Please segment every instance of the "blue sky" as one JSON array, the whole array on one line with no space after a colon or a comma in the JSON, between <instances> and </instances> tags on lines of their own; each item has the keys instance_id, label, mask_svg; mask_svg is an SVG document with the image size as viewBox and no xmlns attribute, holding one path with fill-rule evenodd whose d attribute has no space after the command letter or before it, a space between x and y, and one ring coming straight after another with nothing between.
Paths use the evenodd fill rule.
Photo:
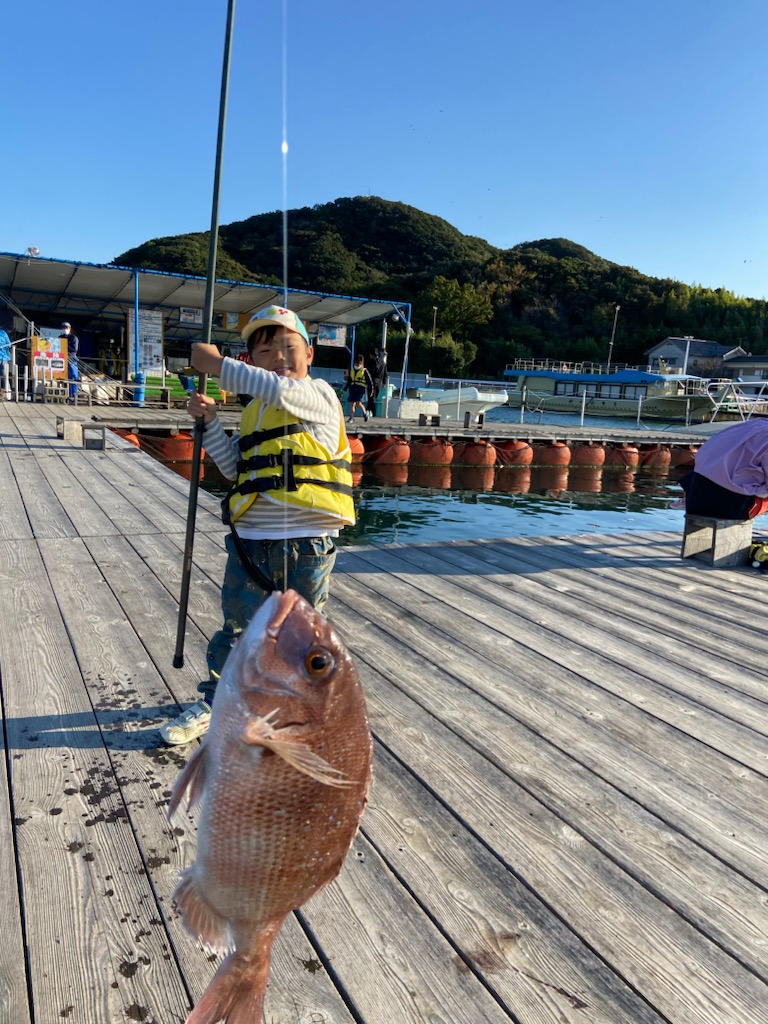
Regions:
<instances>
[{"instance_id":1,"label":"blue sky","mask_svg":"<svg viewBox=\"0 0 768 1024\"><path fill-rule=\"evenodd\" d=\"M538 238L564 236L615 262L647 273L757 297L768 296L768 201L766 197L768 4L760 0L400 0L376 4L357 0L287 0L288 207L322 204L343 196L374 195L412 205L503 248ZM93 0L27 0L5 6L3 27L19 58L5 64L0 171L0 250L23 252L36 245L44 256L104 263L149 238L209 228L226 0L133 0L129 5ZM283 0L238 0L222 186L221 223L282 208Z\"/></svg>"}]
</instances>

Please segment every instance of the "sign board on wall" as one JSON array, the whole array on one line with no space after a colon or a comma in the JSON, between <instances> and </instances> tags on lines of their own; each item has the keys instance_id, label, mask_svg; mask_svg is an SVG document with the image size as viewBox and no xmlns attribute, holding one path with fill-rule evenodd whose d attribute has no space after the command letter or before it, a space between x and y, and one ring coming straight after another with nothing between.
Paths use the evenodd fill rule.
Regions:
<instances>
[{"instance_id":1,"label":"sign board on wall","mask_svg":"<svg viewBox=\"0 0 768 1024\"><path fill-rule=\"evenodd\" d=\"M62 338L60 338L61 329L40 327L37 329L37 335L32 337L30 358L32 371L35 378L43 377L45 379L58 378L67 379L67 351Z\"/></svg>"},{"instance_id":2,"label":"sign board on wall","mask_svg":"<svg viewBox=\"0 0 768 1024\"><path fill-rule=\"evenodd\" d=\"M127 346L128 356L127 365L128 373L138 372L156 374L161 372L163 364L163 316L161 311L143 309L139 309L139 333L138 364L136 359L135 346L134 309L129 309L127 315Z\"/></svg>"},{"instance_id":3,"label":"sign board on wall","mask_svg":"<svg viewBox=\"0 0 768 1024\"><path fill-rule=\"evenodd\" d=\"M345 348L347 341L347 327L319 324L317 330L316 344L324 346Z\"/></svg>"}]
</instances>

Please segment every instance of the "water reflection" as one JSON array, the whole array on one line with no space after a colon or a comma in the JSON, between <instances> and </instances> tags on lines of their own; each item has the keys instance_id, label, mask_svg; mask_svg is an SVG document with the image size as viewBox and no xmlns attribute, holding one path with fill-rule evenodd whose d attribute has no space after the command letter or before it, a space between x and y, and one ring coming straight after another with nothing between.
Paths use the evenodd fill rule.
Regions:
<instances>
[{"instance_id":1,"label":"water reflection","mask_svg":"<svg viewBox=\"0 0 768 1024\"><path fill-rule=\"evenodd\" d=\"M682 493L678 482L683 471L654 472L642 467L634 470L582 467L462 467L377 465L355 466L355 498L358 520L354 527L343 529L339 545L378 543L447 541L480 538L626 532L634 530L682 530L683 511L669 507ZM202 487L222 496L228 487L214 466L205 461Z\"/></svg>"}]
</instances>

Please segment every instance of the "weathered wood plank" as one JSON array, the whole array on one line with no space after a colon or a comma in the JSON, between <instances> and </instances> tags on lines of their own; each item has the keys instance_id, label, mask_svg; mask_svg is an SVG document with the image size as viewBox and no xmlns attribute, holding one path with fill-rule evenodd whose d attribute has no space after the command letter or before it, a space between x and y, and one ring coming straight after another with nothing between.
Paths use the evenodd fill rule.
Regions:
<instances>
[{"instance_id":1,"label":"weathered wood plank","mask_svg":"<svg viewBox=\"0 0 768 1024\"><path fill-rule=\"evenodd\" d=\"M559 914L586 943L609 963L662 1017L683 1024L758 1024L763 1020L767 986L644 887L622 868L487 761L483 755L463 744L428 713L388 688L386 705L376 709L373 726L384 741L485 844L549 905L557 907ZM381 692L377 689L371 697L374 706ZM692 984L693 978L706 979L706 984Z\"/></svg>"},{"instance_id":2,"label":"weathered wood plank","mask_svg":"<svg viewBox=\"0 0 768 1024\"><path fill-rule=\"evenodd\" d=\"M19 490L25 506L34 535L39 538L74 538L77 534L77 530L69 516L65 512L55 492L45 477L38 459L31 454L26 454L14 459L14 472ZM45 457L56 458L55 454Z\"/></svg>"},{"instance_id":3,"label":"weathered wood plank","mask_svg":"<svg viewBox=\"0 0 768 1024\"><path fill-rule=\"evenodd\" d=\"M641 793L645 805L665 820L672 819L700 844L755 879L763 878L767 860L759 818L765 811L766 779L598 689L591 680L561 667L558 662L571 656L568 646L555 647L553 639L545 634L541 642L524 637L525 645L468 617L465 600L461 612L421 593L418 614L402 610L416 606L406 590L387 574L376 580L375 598L366 593L365 587L337 579L335 595L344 598L347 610L366 608L371 621L386 620L388 631L399 637L408 649L439 666L449 665L459 678L472 679L472 687L593 770L631 793ZM331 618L337 618L336 608L330 607Z\"/></svg>"},{"instance_id":4,"label":"weathered wood plank","mask_svg":"<svg viewBox=\"0 0 768 1024\"><path fill-rule=\"evenodd\" d=\"M146 649L147 631L136 631L138 606L148 618L162 623L165 591L158 579L139 572L140 561L124 540L113 542L100 538L92 544L99 552L116 543L120 570L112 565L111 579L119 595L122 589L119 578L132 579L130 606L126 610L105 584L102 571L108 567L105 558L97 566L84 546L68 546L64 558L52 541L43 545L46 566L56 593L68 593L62 616L73 643L109 754L114 783L118 787L140 852L142 862L157 897L155 928L159 931L159 919L164 917L168 931L167 946L183 970L185 983L196 1002L209 982L215 966L184 932L169 900L181 870L195 859L195 816L180 815L169 825L166 816L169 794L191 748L174 749L158 746L157 724L176 713L163 679L152 659L157 657L159 642ZM350 1019L342 1001L326 977L312 978L299 964L317 956L294 920L287 928L275 953L276 968L270 990L269 1010L279 1019L289 1019L299 1006L305 1014L329 1012L340 1022ZM189 1004L157 999L152 1002L157 1020L183 1014ZM197 677L193 660L175 675L190 689ZM105 786L111 783L108 777L100 781ZM141 971L149 966L140 959Z\"/></svg>"},{"instance_id":5,"label":"weathered wood plank","mask_svg":"<svg viewBox=\"0 0 768 1024\"><path fill-rule=\"evenodd\" d=\"M126 1007L183 1006L187 997L178 974L166 970L167 938L156 926L156 906L121 794L46 574L33 543L2 544L2 554L0 657L15 814L20 877L23 888L26 937L36 1020L58 1020L62 1015L85 1021L120 1019ZM24 579L24 587L10 587L11 578ZM15 643L16 636L25 636L24 644Z\"/></svg>"},{"instance_id":6,"label":"weathered wood plank","mask_svg":"<svg viewBox=\"0 0 768 1024\"><path fill-rule=\"evenodd\" d=\"M768 955L759 938L768 920L759 885L745 880L739 873L731 871L727 894L723 895L724 862L710 854L644 806L643 794L627 789L607 764L599 776L583 765L568 744L562 749L535 731L535 718L527 729L513 718L528 696L510 679L506 700L486 690L474 671L468 676L465 665L453 665L448 658L432 661L402 648L402 625L392 630L386 610L378 601L376 624L369 622L367 601L357 594L343 616L348 640L357 657L370 695L374 728L378 734L381 717L387 718L390 697L384 681L400 690L563 819L686 917L764 976L768 976Z\"/></svg>"},{"instance_id":7,"label":"weathered wood plank","mask_svg":"<svg viewBox=\"0 0 768 1024\"><path fill-rule=\"evenodd\" d=\"M18 756L7 752L4 737L0 742L3 758L0 768L0 878L4 879L0 890L0 919L3 929L3 937L0 943L0 1021L16 1024L30 1024L25 957L25 946L20 899L17 883L17 865L15 857L14 828L13 821L14 809L8 779L7 765L10 757Z\"/></svg>"},{"instance_id":8,"label":"weathered wood plank","mask_svg":"<svg viewBox=\"0 0 768 1024\"><path fill-rule=\"evenodd\" d=\"M0 450L0 540L31 539L32 531L27 513L14 474L9 454L4 451Z\"/></svg>"},{"instance_id":9,"label":"weathered wood plank","mask_svg":"<svg viewBox=\"0 0 768 1024\"><path fill-rule=\"evenodd\" d=\"M741 758L758 771L768 770L763 737L768 730L768 704L745 695L741 684L745 671L750 670L755 687L768 692L768 673L761 670L755 650L743 641L726 652L703 648L704 637L697 643L687 630L690 642L647 628L648 609L632 603L630 594L622 598L620 585L601 590L594 572L584 587L583 576L558 573L556 582L549 576L506 571L508 559L493 546L494 561L489 552L483 560L465 545L444 545L433 550L407 548L408 563L440 576L462 570L456 582L492 610L496 606L532 621L580 647L596 651L621 666L624 671L603 673L596 669L594 678L604 680L604 685L631 702L637 689L636 673L651 664L648 685L642 685L643 709L714 745L727 754ZM621 607L621 629L616 628L616 608ZM723 722L723 714L749 730ZM574 615L574 596L578 599L578 614ZM717 712L718 716L707 715L705 708ZM576 581L582 581L574 595Z\"/></svg>"},{"instance_id":10,"label":"weathered wood plank","mask_svg":"<svg viewBox=\"0 0 768 1024\"><path fill-rule=\"evenodd\" d=\"M492 853L450 811L419 784L406 765L378 743L376 750L374 787L362 831L432 919L438 921L456 950L455 968L475 971L502 1004L513 1008L519 1024L537 1024L543 1020L603 1022L607 1024L633 1024L660 1020L653 1010L627 988L618 984L610 969Z\"/></svg>"}]
</instances>

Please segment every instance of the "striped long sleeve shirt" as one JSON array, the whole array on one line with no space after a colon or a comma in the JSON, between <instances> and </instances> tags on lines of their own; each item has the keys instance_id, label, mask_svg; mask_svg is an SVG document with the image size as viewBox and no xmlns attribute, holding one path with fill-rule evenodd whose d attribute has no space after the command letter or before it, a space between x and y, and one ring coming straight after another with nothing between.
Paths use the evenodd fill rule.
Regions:
<instances>
[{"instance_id":1,"label":"striped long sleeve shirt","mask_svg":"<svg viewBox=\"0 0 768 1024\"><path fill-rule=\"evenodd\" d=\"M310 378L296 379L281 377L276 374L234 359L224 358L220 378L222 390L239 394L247 394L265 403L287 411L305 424L307 431L332 453L337 450L342 413L339 401L331 386L323 380ZM252 539L277 539L285 537L339 536L339 521L331 516L311 510L288 508L260 496L237 522L239 536ZM238 446L239 432L229 437L217 418L206 426L203 442L206 452L210 455L225 478L234 481L237 477L237 464L240 454Z\"/></svg>"}]
</instances>

